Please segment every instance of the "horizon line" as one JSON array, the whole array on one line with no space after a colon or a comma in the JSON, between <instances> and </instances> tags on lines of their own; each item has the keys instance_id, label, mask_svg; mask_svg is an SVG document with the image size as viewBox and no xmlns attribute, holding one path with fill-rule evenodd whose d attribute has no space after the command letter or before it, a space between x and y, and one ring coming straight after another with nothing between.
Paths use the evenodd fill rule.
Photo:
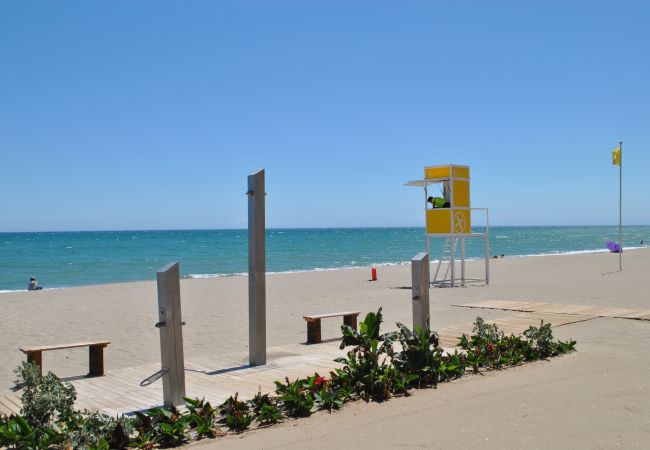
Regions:
<instances>
[{"instance_id":1,"label":"horizon line","mask_svg":"<svg viewBox=\"0 0 650 450\"><path fill-rule=\"evenodd\" d=\"M247 228L162 228L158 229L148 228L137 228L135 229L92 229L70 230L49 230L27 231L0 231L0 234L37 233L80 233L103 232L157 232L180 231L247 231ZM334 226L316 227L269 227L265 230L324 230L347 229L353 230L368 229L397 229L418 228L425 229L422 224L417 226L348 226L338 227ZM563 225L553 224L548 225L490 225L489 228L530 228L553 227L558 228L581 227L618 227L618 224L567 224ZM650 226L650 224L626 224L621 227L637 227ZM484 228L484 225L479 225L474 228Z\"/></svg>"}]
</instances>

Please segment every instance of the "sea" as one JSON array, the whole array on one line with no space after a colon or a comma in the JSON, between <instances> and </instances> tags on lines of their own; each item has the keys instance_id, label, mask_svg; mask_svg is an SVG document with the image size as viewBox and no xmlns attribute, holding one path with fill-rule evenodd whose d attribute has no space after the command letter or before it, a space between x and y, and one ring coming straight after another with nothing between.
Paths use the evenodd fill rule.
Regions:
<instances>
[{"instance_id":1,"label":"sea","mask_svg":"<svg viewBox=\"0 0 650 450\"><path fill-rule=\"evenodd\" d=\"M207 278L246 274L248 266L247 247L247 230L106 231L0 233L0 293L26 289L31 276L37 277L39 284L47 289L156 279L156 272L169 262L178 261L183 278ZM266 253L267 273L280 273L407 264L414 255L426 249L424 228L350 228L268 229L266 233ZM528 257L540 255L605 252L607 240L618 241L618 228L614 226L559 226L513 227L490 227L490 254L508 257ZM627 249L644 246L650 236L650 226L624 226L622 232L623 247ZM468 259L484 258L484 240L467 238L466 255ZM444 239L431 239L431 259L435 261L440 257ZM480 227L473 232L484 232Z\"/></svg>"}]
</instances>

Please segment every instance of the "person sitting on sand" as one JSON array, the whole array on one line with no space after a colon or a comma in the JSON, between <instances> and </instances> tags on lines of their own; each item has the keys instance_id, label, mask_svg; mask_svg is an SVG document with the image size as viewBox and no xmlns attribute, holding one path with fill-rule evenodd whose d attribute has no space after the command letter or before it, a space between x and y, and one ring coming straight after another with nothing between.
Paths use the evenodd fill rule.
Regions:
<instances>
[{"instance_id":1,"label":"person sitting on sand","mask_svg":"<svg viewBox=\"0 0 650 450\"><path fill-rule=\"evenodd\" d=\"M31 277L28 286L27 290L29 291L38 290L42 290L42 287L38 285L37 281L35 277Z\"/></svg>"}]
</instances>

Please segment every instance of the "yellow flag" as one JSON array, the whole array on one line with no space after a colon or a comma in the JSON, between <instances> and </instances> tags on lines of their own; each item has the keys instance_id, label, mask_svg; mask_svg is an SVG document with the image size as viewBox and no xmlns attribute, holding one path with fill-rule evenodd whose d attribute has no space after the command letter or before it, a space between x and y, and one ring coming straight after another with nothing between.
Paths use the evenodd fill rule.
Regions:
<instances>
[{"instance_id":1,"label":"yellow flag","mask_svg":"<svg viewBox=\"0 0 650 450\"><path fill-rule=\"evenodd\" d=\"M612 164L620 166L621 164L621 150L620 146L619 146L612 151Z\"/></svg>"}]
</instances>

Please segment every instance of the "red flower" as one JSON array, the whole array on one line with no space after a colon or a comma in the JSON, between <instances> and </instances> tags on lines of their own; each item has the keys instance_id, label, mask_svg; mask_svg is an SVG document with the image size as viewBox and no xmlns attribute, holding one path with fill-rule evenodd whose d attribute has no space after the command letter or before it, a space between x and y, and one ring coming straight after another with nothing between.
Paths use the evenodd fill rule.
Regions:
<instances>
[{"instance_id":1,"label":"red flower","mask_svg":"<svg viewBox=\"0 0 650 450\"><path fill-rule=\"evenodd\" d=\"M494 351L495 347L496 346L492 343L488 343L486 347L487 351L490 352Z\"/></svg>"},{"instance_id":2,"label":"red flower","mask_svg":"<svg viewBox=\"0 0 650 450\"><path fill-rule=\"evenodd\" d=\"M314 382L314 385L319 388L324 384L327 384L328 382L329 381L325 378L321 376L317 376L317 377Z\"/></svg>"}]
</instances>

